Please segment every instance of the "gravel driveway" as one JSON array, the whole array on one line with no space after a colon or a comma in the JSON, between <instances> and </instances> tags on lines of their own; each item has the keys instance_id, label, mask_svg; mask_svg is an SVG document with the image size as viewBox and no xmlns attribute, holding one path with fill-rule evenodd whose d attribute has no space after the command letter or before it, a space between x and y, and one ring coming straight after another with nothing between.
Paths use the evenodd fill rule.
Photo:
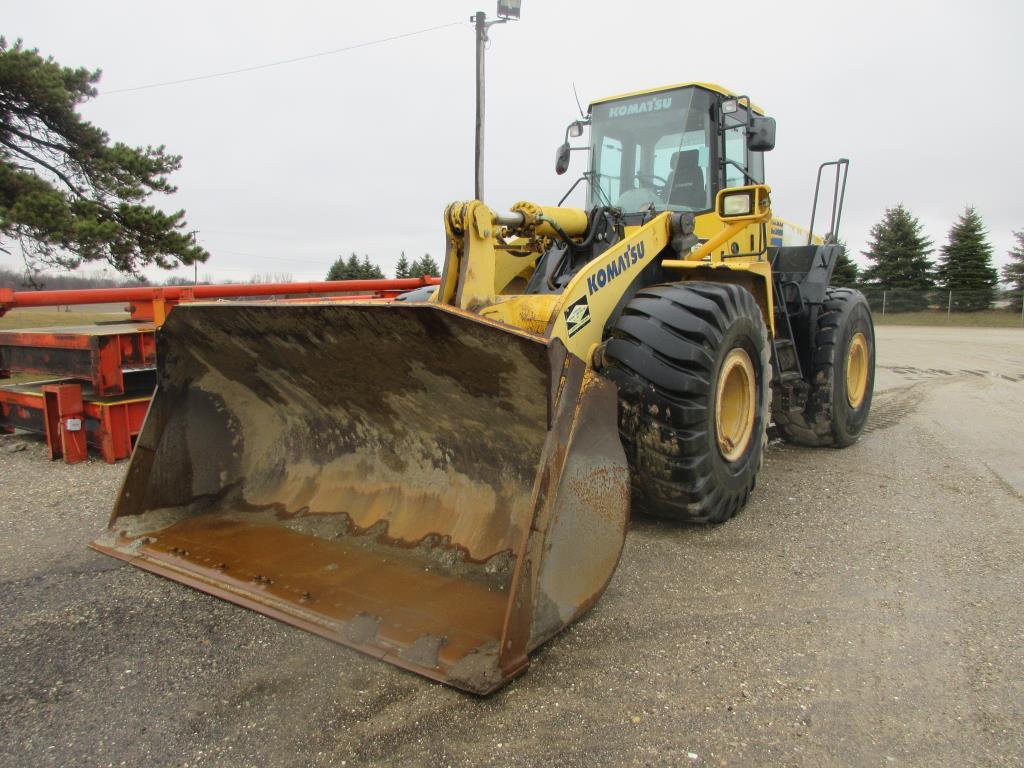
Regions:
<instances>
[{"instance_id":1,"label":"gravel driveway","mask_svg":"<svg viewBox=\"0 0 1024 768\"><path fill-rule=\"evenodd\" d=\"M488 700L470 697L88 550L84 544L104 526L125 465L50 463L39 441L0 437L0 766L326 766L921 765L1021 765L1024 761L1024 446L1024 331L881 327L878 386L869 432L844 452L772 444L753 500L741 517L716 528L680 527L635 516L618 572L596 609L534 655L531 671Z\"/></svg>"}]
</instances>

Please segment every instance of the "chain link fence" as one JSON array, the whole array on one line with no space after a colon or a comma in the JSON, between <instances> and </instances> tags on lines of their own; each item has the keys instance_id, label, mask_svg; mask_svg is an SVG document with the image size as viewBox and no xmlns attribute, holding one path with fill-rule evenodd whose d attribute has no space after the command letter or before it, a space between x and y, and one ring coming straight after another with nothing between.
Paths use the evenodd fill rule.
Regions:
<instances>
[{"instance_id":1,"label":"chain link fence","mask_svg":"<svg viewBox=\"0 0 1024 768\"><path fill-rule=\"evenodd\" d=\"M1024 295L997 290L969 291L951 291L939 289L914 290L908 289L885 289L868 286L858 287L865 295L878 323L933 325L938 324L969 325L1000 327L1024 327Z\"/></svg>"}]
</instances>

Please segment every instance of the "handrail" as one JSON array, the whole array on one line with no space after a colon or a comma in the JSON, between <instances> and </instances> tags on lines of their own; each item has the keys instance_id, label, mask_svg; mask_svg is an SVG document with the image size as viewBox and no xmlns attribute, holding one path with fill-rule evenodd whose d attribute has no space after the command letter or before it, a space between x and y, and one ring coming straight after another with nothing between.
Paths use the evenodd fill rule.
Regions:
<instances>
[{"instance_id":1,"label":"handrail","mask_svg":"<svg viewBox=\"0 0 1024 768\"><path fill-rule=\"evenodd\" d=\"M835 179L829 229L823 239L827 244L830 240L833 244L838 241L839 229L845 197L845 192L849 166L849 160L845 158L839 158L838 160L825 162L820 165L818 170L811 216L811 220L808 230L808 240L807 245L813 245L813 233L821 182L822 172L826 167L835 166Z\"/></svg>"}]
</instances>

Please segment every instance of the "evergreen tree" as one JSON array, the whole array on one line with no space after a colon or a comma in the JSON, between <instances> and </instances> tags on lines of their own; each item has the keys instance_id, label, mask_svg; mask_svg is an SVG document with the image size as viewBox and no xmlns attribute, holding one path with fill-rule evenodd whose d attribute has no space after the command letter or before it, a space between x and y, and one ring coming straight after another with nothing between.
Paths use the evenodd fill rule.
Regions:
<instances>
[{"instance_id":1,"label":"evergreen tree","mask_svg":"<svg viewBox=\"0 0 1024 768\"><path fill-rule=\"evenodd\" d=\"M410 264L403 250L396 264L395 277L399 279L410 277Z\"/></svg>"},{"instance_id":2,"label":"evergreen tree","mask_svg":"<svg viewBox=\"0 0 1024 768\"><path fill-rule=\"evenodd\" d=\"M366 254L361 260L354 251L347 259L339 256L331 266L326 278L328 281L341 280L378 279L385 277L379 266L369 260Z\"/></svg>"},{"instance_id":3,"label":"evergreen tree","mask_svg":"<svg viewBox=\"0 0 1024 768\"><path fill-rule=\"evenodd\" d=\"M998 280L998 273L992 263L992 248L987 239L982 220L973 207L968 206L950 230L947 243L942 247L936 271L937 284L945 291L951 292L951 306L962 311L976 311L990 308L995 298L995 287Z\"/></svg>"},{"instance_id":4,"label":"evergreen tree","mask_svg":"<svg viewBox=\"0 0 1024 768\"><path fill-rule=\"evenodd\" d=\"M353 252L347 260L340 255L332 265L327 276L326 280L347 280L358 279L360 275L360 269L357 255Z\"/></svg>"},{"instance_id":5,"label":"evergreen tree","mask_svg":"<svg viewBox=\"0 0 1024 768\"><path fill-rule=\"evenodd\" d=\"M364 256L360 264L361 275L361 279L384 279L384 274L380 267L374 263L371 263L367 255L364 254Z\"/></svg>"},{"instance_id":6,"label":"evergreen tree","mask_svg":"<svg viewBox=\"0 0 1024 768\"><path fill-rule=\"evenodd\" d=\"M108 134L80 117L77 107L96 95L101 72L63 67L52 58L44 58L34 49L24 49L20 40L11 46L0 36L0 240L18 244L29 267L36 270L41 265L72 269L87 261L104 261L121 273L135 275L148 264L168 269L207 260L209 254L195 243L188 232L183 210L168 214L144 202L154 193L171 194L176 190L167 177L180 167L181 156L167 154L163 146L131 147L122 143L111 144Z\"/></svg>"},{"instance_id":7,"label":"evergreen tree","mask_svg":"<svg viewBox=\"0 0 1024 768\"><path fill-rule=\"evenodd\" d=\"M843 249L834 268L831 281L832 285L849 287L853 286L857 283L859 275L859 267L849 256L847 246L845 242L841 241L837 244Z\"/></svg>"},{"instance_id":8,"label":"evergreen tree","mask_svg":"<svg viewBox=\"0 0 1024 768\"><path fill-rule=\"evenodd\" d=\"M331 266L325 279L329 281L359 279L359 267L358 258L355 253L352 253L348 260L341 256L336 259Z\"/></svg>"},{"instance_id":9,"label":"evergreen tree","mask_svg":"<svg viewBox=\"0 0 1024 768\"><path fill-rule=\"evenodd\" d=\"M409 277L434 276L440 276L440 268L433 258L427 253L422 258L414 261L409 271Z\"/></svg>"},{"instance_id":10,"label":"evergreen tree","mask_svg":"<svg viewBox=\"0 0 1024 768\"><path fill-rule=\"evenodd\" d=\"M1024 230L1013 232L1016 242L1015 247L1007 253L1011 261L1002 267L1002 278L1009 285L1011 306L1020 312L1024 298Z\"/></svg>"},{"instance_id":11,"label":"evergreen tree","mask_svg":"<svg viewBox=\"0 0 1024 768\"><path fill-rule=\"evenodd\" d=\"M360 279L362 276L362 269L360 261L356 253L353 252L345 263L346 272L352 276L347 279Z\"/></svg>"},{"instance_id":12,"label":"evergreen tree","mask_svg":"<svg viewBox=\"0 0 1024 768\"><path fill-rule=\"evenodd\" d=\"M868 248L861 253L871 262L861 275L863 285L872 290L875 305L881 305L883 291L888 292L886 303L890 311L907 311L927 308L928 299L927 293L932 287L931 264L927 256L932 252L932 242L923 234L919 221L901 203L885 211L883 219L872 227Z\"/></svg>"}]
</instances>

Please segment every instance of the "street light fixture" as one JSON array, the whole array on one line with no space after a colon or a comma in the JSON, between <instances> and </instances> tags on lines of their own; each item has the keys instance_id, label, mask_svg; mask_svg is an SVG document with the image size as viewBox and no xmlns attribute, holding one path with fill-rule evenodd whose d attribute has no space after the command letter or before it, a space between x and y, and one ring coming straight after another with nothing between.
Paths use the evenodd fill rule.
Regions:
<instances>
[{"instance_id":1,"label":"street light fixture","mask_svg":"<svg viewBox=\"0 0 1024 768\"><path fill-rule=\"evenodd\" d=\"M498 17L518 20L520 18L521 0L498 0L497 5L497 13Z\"/></svg>"},{"instance_id":2,"label":"street light fixture","mask_svg":"<svg viewBox=\"0 0 1024 768\"><path fill-rule=\"evenodd\" d=\"M497 19L488 21L485 13L481 11L469 19L475 23L476 39L476 120L475 143L475 184L474 195L476 200L482 200L484 195L483 177L484 173L484 121L485 101L484 94L485 74L484 59L486 43L489 41L488 30L491 26L520 18L521 0L497 0Z\"/></svg>"}]
</instances>

